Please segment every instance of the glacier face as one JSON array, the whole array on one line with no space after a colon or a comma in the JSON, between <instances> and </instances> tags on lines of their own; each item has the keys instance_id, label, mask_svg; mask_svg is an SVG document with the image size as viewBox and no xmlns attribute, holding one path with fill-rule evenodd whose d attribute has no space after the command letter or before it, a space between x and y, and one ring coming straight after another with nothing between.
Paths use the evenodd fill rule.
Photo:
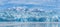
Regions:
<instances>
[{"instance_id":1,"label":"glacier face","mask_svg":"<svg viewBox=\"0 0 60 27\"><path fill-rule=\"evenodd\" d=\"M60 0L0 0L0 27L60 27Z\"/></svg>"},{"instance_id":2,"label":"glacier face","mask_svg":"<svg viewBox=\"0 0 60 27\"><path fill-rule=\"evenodd\" d=\"M46 10L42 8L30 8L23 6L25 7L18 6L16 7L11 7L4 9L0 9L1 10L0 13L0 21L9 21L7 22L11 21L16 22L14 21L23 22L59 22L59 18L60 18L58 11L57 13L56 10Z\"/></svg>"}]
</instances>

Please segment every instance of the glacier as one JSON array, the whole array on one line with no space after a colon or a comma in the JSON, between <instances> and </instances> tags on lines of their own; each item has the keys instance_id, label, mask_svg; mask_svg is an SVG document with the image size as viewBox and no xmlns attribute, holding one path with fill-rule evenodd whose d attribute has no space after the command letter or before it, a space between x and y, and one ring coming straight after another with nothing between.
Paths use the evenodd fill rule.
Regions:
<instances>
[{"instance_id":1,"label":"glacier","mask_svg":"<svg viewBox=\"0 0 60 27\"><path fill-rule=\"evenodd\" d=\"M60 27L60 0L0 0L0 27Z\"/></svg>"},{"instance_id":2,"label":"glacier","mask_svg":"<svg viewBox=\"0 0 60 27\"><path fill-rule=\"evenodd\" d=\"M45 10L41 8L32 8L30 9L24 6L24 7L19 6L17 7L12 7L5 9L0 9L1 10L0 13L0 18L1 20L0 21L14 21L12 22L17 21L21 22L19 21L26 22L24 21L29 22L29 21L36 22L59 22L59 18L60 18L58 11L57 13L56 10L48 10L50 11L46 10Z\"/></svg>"}]
</instances>

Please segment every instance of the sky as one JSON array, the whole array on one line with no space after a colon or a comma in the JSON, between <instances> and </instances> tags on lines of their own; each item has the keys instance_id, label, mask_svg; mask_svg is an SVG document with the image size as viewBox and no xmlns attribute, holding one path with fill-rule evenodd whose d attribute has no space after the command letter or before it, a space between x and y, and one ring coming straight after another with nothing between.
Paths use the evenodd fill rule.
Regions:
<instances>
[{"instance_id":1,"label":"sky","mask_svg":"<svg viewBox=\"0 0 60 27\"><path fill-rule=\"evenodd\" d=\"M31 8L36 7L47 9L57 9L55 8L59 9L60 7L60 0L0 0L0 8L4 7L5 8L15 6L20 6L18 5L22 6L26 6L30 8L31 6Z\"/></svg>"}]
</instances>

